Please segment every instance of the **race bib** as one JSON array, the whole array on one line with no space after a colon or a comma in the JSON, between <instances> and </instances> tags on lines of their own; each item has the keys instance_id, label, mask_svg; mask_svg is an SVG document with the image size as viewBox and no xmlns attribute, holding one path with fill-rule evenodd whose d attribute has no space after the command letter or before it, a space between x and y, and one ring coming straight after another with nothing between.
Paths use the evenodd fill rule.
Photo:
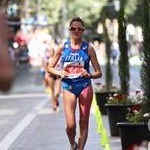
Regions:
<instances>
[{"instance_id":1,"label":"race bib","mask_svg":"<svg viewBox=\"0 0 150 150\"><path fill-rule=\"evenodd\" d=\"M64 65L64 70L69 74L68 77L69 78L75 78L80 77L82 72L84 68L84 62L65 62Z\"/></svg>"}]
</instances>

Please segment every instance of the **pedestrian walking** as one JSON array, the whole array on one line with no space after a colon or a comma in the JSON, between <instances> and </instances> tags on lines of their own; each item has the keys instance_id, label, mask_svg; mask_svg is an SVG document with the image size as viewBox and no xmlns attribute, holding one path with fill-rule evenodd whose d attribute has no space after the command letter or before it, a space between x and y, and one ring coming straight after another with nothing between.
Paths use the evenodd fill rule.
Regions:
<instances>
[{"instance_id":1,"label":"pedestrian walking","mask_svg":"<svg viewBox=\"0 0 150 150\"><path fill-rule=\"evenodd\" d=\"M83 33L85 29L84 23L82 19L78 17L76 17L71 20L69 29L70 33L70 40L66 41L65 43L60 45L54 56L52 60L49 64L48 71L50 74L57 75L62 77L63 95L63 99L65 115L66 119L66 131L71 146L70 147L71 150L83 150L87 140L88 135L89 119L90 111L93 95L93 89L91 83L91 79L94 79L99 78L102 76L101 69L99 64L93 47L83 40L82 37ZM78 143L75 142L76 132L76 119L75 114L77 102L77 98L78 99L79 109L79 129L80 133L79 136ZM63 66L63 70L59 71L55 69L55 65L56 65L60 58L61 58L62 66ZM90 60L95 71L91 74L89 66Z\"/></svg>"},{"instance_id":2,"label":"pedestrian walking","mask_svg":"<svg viewBox=\"0 0 150 150\"><path fill-rule=\"evenodd\" d=\"M119 55L119 45L117 41L118 40L113 40L111 46L111 55L113 63L114 66L116 63L117 63Z\"/></svg>"},{"instance_id":3,"label":"pedestrian walking","mask_svg":"<svg viewBox=\"0 0 150 150\"><path fill-rule=\"evenodd\" d=\"M13 82L14 74L14 69L12 64L13 64L10 57L9 52L8 46L7 43L7 39L8 41L7 37L8 33L7 35L6 17L5 14L1 9L0 7L0 90L4 92L9 91L11 86Z\"/></svg>"}]
</instances>

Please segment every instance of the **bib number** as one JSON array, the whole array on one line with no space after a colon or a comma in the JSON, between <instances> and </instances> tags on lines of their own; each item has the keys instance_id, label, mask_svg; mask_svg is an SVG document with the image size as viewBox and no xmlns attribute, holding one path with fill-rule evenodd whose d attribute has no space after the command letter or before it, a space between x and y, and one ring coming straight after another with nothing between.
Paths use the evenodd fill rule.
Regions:
<instances>
[{"instance_id":1,"label":"bib number","mask_svg":"<svg viewBox=\"0 0 150 150\"><path fill-rule=\"evenodd\" d=\"M69 62L66 64L65 62L64 66L64 70L69 74L68 78L75 78L80 77L82 72L84 68L84 62L71 62L73 63Z\"/></svg>"}]
</instances>

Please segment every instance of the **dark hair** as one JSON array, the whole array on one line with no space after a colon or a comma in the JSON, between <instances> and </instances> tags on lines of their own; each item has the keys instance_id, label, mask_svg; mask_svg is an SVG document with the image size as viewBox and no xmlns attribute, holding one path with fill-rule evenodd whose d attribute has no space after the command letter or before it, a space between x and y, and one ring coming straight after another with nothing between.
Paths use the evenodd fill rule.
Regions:
<instances>
[{"instance_id":1,"label":"dark hair","mask_svg":"<svg viewBox=\"0 0 150 150\"><path fill-rule=\"evenodd\" d=\"M73 18L70 22L70 27L72 23L75 22L80 22L83 26L84 28L84 23L82 19L80 17L77 17Z\"/></svg>"}]
</instances>

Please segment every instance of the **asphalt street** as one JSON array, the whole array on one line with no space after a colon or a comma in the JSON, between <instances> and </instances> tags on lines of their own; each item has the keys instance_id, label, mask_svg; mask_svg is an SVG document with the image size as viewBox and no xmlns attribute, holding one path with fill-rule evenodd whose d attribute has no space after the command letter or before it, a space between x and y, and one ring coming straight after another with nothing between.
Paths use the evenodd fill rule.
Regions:
<instances>
[{"instance_id":1,"label":"asphalt street","mask_svg":"<svg viewBox=\"0 0 150 150\"><path fill-rule=\"evenodd\" d=\"M69 143L65 131L65 120L62 101L62 95L60 98L60 108L58 112L53 112L51 107L50 96L45 93L45 89L42 82L42 78L39 72L39 68L34 68L24 65L26 66L22 66L16 70L16 78L13 85L12 89L9 93L5 94L1 93L0 96L0 142L0 150L60 150L69 150ZM94 114L92 109L91 114L89 132L89 137L86 145L85 150L104 150L104 147L101 147L101 135L96 132L96 122ZM108 120L107 116L102 116L103 121L105 127L108 132L109 140L110 145L112 150L121 150L121 145L119 137L111 137L109 130ZM139 68L135 67L130 67L131 73L130 89L134 90L140 88ZM114 77L114 81L115 85L119 85L119 81L117 73L117 67L115 66L113 67ZM102 79L94 81L93 83L98 82L104 83L104 76ZM78 116L78 110L77 109L76 115ZM102 67L103 73L105 69ZM77 122L78 118L77 116Z\"/></svg>"}]
</instances>

